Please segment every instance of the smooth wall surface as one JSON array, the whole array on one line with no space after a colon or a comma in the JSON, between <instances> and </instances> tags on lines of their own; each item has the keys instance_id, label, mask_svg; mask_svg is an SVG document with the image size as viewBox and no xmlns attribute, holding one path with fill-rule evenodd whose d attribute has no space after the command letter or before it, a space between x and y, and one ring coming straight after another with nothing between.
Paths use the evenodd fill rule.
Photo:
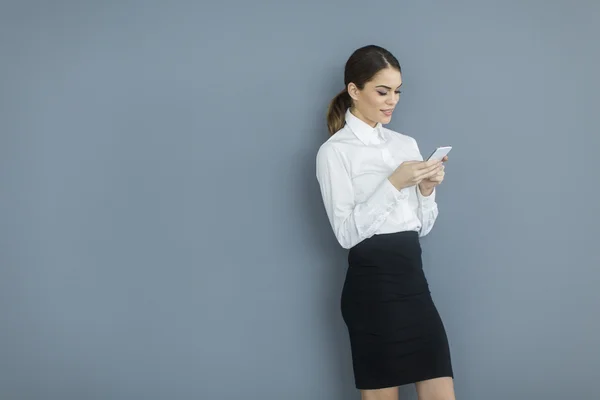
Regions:
<instances>
[{"instance_id":1,"label":"smooth wall surface","mask_svg":"<svg viewBox=\"0 0 600 400\"><path fill-rule=\"evenodd\" d=\"M240 399L359 399L353 384L348 338L339 311L339 296L346 268L346 252L337 245L326 218L314 174L315 151L327 137L324 116L328 101L343 88L343 65L354 48L373 43L389 48L400 60L404 73L403 97L390 128L416 137L423 154L442 144L455 146L438 197L440 216L432 233L423 240L425 266L434 298L447 327L455 368L458 400L596 399L600 368L600 296L598 139L600 3L596 1L297 1L234 1L213 2L153 1L67 2L3 1L0 10L0 398L25 400ZM413 387L402 387L402 399L415 399Z\"/></svg>"}]
</instances>

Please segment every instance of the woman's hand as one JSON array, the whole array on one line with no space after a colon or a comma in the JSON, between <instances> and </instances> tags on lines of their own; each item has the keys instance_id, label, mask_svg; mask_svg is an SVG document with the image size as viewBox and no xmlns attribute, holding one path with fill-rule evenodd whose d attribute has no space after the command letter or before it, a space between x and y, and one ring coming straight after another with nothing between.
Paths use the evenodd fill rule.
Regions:
<instances>
[{"instance_id":1,"label":"woman's hand","mask_svg":"<svg viewBox=\"0 0 600 400\"><path fill-rule=\"evenodd\" d=\"M437 173L430 177L423 179L419 184L419 190L423 196L427 196L431 195L435 187L439 185L444 179L445 175L444 168L445 168L443 164L440 169ZM442 160L442 162L446 162L448 160L448 156L445 156Z\"/></svg>"},{"instance_id":2,"label":"woman's hand","mask_svg":"<svg viewBox=\"0 0 600 400\"><path fill-rule=\"evenodd\" d=\"M443 172L443 166L441 161L435 160L429 161L407 161L402 163L389 177L389 181L399 190L419 184L424 180L434 177L441 171Z\"/></svg>"}]
</instances>

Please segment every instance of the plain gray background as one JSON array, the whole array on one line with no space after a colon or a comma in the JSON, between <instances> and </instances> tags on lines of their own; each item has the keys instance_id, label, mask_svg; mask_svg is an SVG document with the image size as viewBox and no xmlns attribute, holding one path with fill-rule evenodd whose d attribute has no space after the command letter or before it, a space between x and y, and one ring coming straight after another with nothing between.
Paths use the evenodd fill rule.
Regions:
<instances>
[{"instance_id":1,"label":"plain gray background","mask_svg":"<svg viewBox=\"0 0 600 400\"><path fill-rule=\"evenodd\" d=\"M442 144L454 146L438 198L440 216L432 233L423 240L425 269L449 335L455 368L458 400L595 399L600 375L600 261L597 244L600 233L600 203L598 196L600 5L598 1L354 1L236 1L204 2L158 1L54 2L3 1L0 12L0 398L14 400L249 399L359 399L353 383L348 340L338 306L346 265L346 252L337 245L326 218L315 177L314 159L319 145L326 139L325 112L329 100L343 88L343 65L354 48L373 43L389 48L399 59L404 71L404 93L390 128L416 137L423 154ZM415 399L413 387L402 387L402 399Z\"/></svg>"}]
</instances>

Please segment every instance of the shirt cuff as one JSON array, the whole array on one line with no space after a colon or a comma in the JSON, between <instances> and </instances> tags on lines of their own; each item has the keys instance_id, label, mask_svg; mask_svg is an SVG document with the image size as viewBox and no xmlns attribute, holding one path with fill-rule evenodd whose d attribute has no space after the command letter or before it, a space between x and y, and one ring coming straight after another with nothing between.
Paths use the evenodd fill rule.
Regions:
<instances>
[{"instance_id":1,"label":"shirt cuff","mask_svg":"<svg viewBox=\"0 0 600 400\"><path fill-rule=\"evenodd\" d=\"M425 196L421 193L419 185L416 185L416 189L419 201L421 205L425 208L431 208L435 205L435 201L436 189L434 186L433 192L428 196Z\"/></svg>"}]
</instances>

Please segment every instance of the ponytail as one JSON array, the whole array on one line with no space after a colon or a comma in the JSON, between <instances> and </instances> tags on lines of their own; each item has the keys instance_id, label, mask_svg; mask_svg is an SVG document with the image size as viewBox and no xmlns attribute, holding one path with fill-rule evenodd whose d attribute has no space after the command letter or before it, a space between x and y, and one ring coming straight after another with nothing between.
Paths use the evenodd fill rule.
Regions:
<instances>
[{"instance_id":1,"label":"ponytail","mask_svg":"<svg viewBox=\"0 0 600 400\"><path fill-rule=\"evenodd\" d=\"M350 108L352 104L351 98L346 88L333 98L329 105L327 113L327 124L330 135L332 135L344 127L345 123L345 114L348 108Z\"/></svg>"}]
</instances>

